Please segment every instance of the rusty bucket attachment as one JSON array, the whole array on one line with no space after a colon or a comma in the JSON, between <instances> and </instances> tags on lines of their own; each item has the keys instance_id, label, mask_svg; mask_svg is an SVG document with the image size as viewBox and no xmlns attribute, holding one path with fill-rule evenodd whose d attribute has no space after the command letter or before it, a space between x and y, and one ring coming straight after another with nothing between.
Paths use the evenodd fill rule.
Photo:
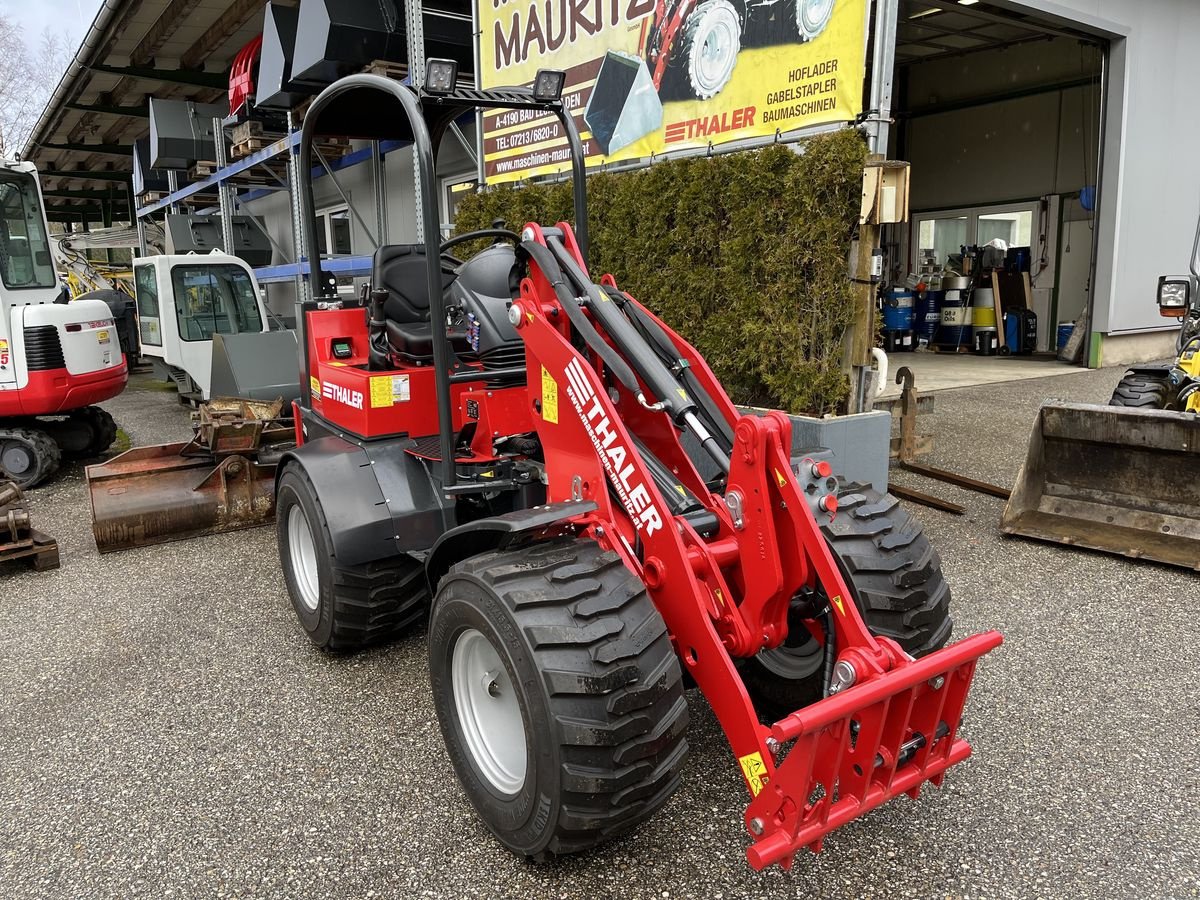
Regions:
<instances>
[{"instance_id":1,"label":"rusty bucket attachment","mask_svg":"<svg viewBox=\"0 0 1200 900\"><path fill-rule=\"evenodd\" d=\"M93 531L99 551L103 553L271 523L274 516L274 479L277 460L295 437L289 420L279 418L283 403L216 399L202 406L193 419L194 436L190 442L135 448L86 470L93 517Z\"/></svg>"},{"instance_id":2,"label":"rusty bucket attachment","mask_svg":"<svg viewBox=\"0 0 1200 900\"><path fill-rule=\"evenodd\" d=\"M663 120L663 106L645 60L622 52L610 50L605 55L584 114L584 120L603 153L610 155L660 128Z\"/></svg>"},{"instance_id":3,"label":"rusty bucket attachment","mask_svg":"<svg viewBox=\"0 0 1200 900\"><path fill-rule=\"evenodd\" d=\"M1200 428L1200 417L1188 413L1073 403L1048 403L1041 408L1030 442L1028 454L1001 520L1003 532L1200 570Z\"/></svg>"}]
</instances>

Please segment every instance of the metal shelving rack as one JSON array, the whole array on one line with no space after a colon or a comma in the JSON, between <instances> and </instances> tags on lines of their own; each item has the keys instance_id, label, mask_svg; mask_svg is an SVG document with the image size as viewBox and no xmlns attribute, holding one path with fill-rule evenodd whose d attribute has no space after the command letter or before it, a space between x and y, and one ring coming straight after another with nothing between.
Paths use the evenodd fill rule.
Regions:
<instances>
[{"instance_id":1,"label":"metal shelving rack","mask_svg":"<svg viewBox=\"0 0 1200 900\"><path fill-rule=\"evenodd\" d=\"M198 195L216 192L218 205L201 211L220 215L223 244L232 246L232 216L249 202L279 191L289 191L291 203L292 233L294 248L291 252L277 243L254 216L249 217L280 255L294 261L254 269L260 284L295 282L300 293L311 268L301 252L304 245L304 226L297 192L288 186L298 184L297 158L301 134L289 112L287 136L241 159L227 162L222 119L214 120L214 132L217 137L216 170L209 176L179 188L176 174L170 179L171 191L165 196L138 208L136 212L142 254L146 253L144 222L158 213L177 210L181 203ZM380 141L314 168L312 178L319 178L368 162L372 165L378 236L382 241L386 234L386 173L384 162L386 155L407 145L397 141ZM323 262L326 269L337 275L352 277L371 274L371 256L331 257ZM239 194L238 182L258 167L264 168L277 183L266 185L243 185L244 193ZM265 164L285 154L287 158L285 177Z\"/></svg>"}]
</instances>

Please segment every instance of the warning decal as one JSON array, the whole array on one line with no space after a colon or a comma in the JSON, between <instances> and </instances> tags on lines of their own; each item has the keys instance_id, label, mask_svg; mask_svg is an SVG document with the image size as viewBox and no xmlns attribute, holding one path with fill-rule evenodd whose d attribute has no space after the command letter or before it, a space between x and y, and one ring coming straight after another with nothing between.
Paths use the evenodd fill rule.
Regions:
<instances>
[{"instance_id":1,"label":"warning decal","mask_svg":"<svg viewBox=\"0 0 1200 900\"><path fill-rule=\"evenodd\" d=\"M541 372L542 396L542 415L544 420L554 424L558 424L558 387L556 381L546 368L542 365Z\"/></svg>"},{"instance_id":2,"label":"warning decal","mask_svg":"<svg viewBox=\"0 0 1200 900\"><path fill-rule=\"evenodd\" d=\"M753 796L757 796L762 791L767 775L767 770L760 752L755 752L739 758L739 762L748 785Z\"/></svg>"}]
</instances>

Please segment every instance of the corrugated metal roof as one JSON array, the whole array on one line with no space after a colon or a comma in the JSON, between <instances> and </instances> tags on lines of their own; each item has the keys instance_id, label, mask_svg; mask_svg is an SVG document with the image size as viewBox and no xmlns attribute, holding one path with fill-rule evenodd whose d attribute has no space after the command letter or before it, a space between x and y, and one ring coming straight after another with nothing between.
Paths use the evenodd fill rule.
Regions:
<instances>
[{"instance_id":1,"label":"corrugated metal roof","mask_svg":"<svg viewBox=\"0 0 1200 900\"><path fill-rule=\"evenodd\" d=\"M132 171L132 143L150 132L145 110L148 97L222 103L226 95L226 74L236 53L261 31L266 0L106 0L38 125L24 154L40 167L49 213L57 218L88 216L101 219L106 211L119 219L128 217L128 178ZM281 0L286 5L296 5L297 0Z\"/></svg>"}]
</instances>

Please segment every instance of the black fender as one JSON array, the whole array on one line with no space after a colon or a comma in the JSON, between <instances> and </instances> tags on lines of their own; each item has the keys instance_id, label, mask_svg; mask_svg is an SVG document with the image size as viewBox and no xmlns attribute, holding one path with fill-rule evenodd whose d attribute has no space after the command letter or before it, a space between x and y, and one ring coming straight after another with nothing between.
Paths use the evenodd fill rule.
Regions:
<instances>
[{"instance_id":1,"label":"black fender","mask_svg":"<svg viewBox=\"0 0 1200 900\"><path fill-rule=\"evenodd\" d=\"M299 465L313 485L326 519L339 565L359 565L403 553L424 554L456 521L453 501L447 501L435 487L431 475L418 459L403 451L412 443L406 439L358 443L333 434L312 439L283 455L278 464L275 484L288 465Z\"/></svg>"},{"instance_id":2,"label":"black fender","mask_svg":"<svg viewBox=\"0 0 1200 900\"><path fill-rule=\"evenodd\" d=\"M568 519L597 510L599 506L592 500L580 500L552 503L472 521L449 530L437 540L426 560L426 574L431 592L436 592L439 581L455 563L491 550L508 548L526 541L536 533L543 532Z\"/></svg>"}]
</instances>

